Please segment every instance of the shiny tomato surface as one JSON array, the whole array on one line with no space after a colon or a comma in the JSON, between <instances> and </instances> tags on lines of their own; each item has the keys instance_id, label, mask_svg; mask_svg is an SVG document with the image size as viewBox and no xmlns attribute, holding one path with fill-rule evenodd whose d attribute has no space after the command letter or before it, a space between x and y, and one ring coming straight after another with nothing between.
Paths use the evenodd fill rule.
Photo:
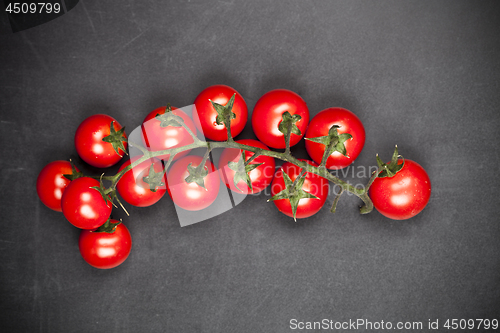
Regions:
<instances>
[{"instance_id":1,"label":"shiny tomato surface","mask_svg":"<svg viewBox=\"0 0 500 333\"><path fill-rule=\"evenodd\" d=\"M405 159L403 168L392 177L376 178L369 189L369 195L377 211L389 218L396 220L406 220L420 213L426 206L430 199L431 193L431 181L425 169L419 164L411 160ZM397 163L399 164L403 163L401 159Z\"/></svg>"},{"instance_id":2,"label":"shiny tomato surface","mask_svg":"<svg viewBox=\"0 0 500 333\"><path fill-rule=\"evenodd\" d=\"M84 260L90 265L96 268L103 269L108 269L116 267L123 263L128 257L131 251L132 243L131 235L127 227L122 223L120 223L113 233L101 232L96 232L88 230L82 230L79 239L79 250ZM115 220L111 220L110 223L119 223Z\"/></svg>"},{"instance_id":3,"label":"shiny tomato surface","mask_svg":"<svg viewBox=\"0 0 500 333\"><path fill-rule=\"evenodd\" d=\"M62 175L67 174L72 175L72 170L70 162L61 160L57 160L49 163L42 169L38 176L36 184L37 193L42 203L49 208L60 212L62 211L61 204L61 200L63 192L71 181ZM80 171L76 168L77 171Z\"/></svg>"},{"instance_id":4,"label":"shiny tomato surface","mask_svg":"<svg viewBox=\"0 0 500 333\"><path fill-rule=\"evenodd\" d=\"M156 186L152 192L149 184L144 181L144 177L149 176L150 168L153 164L154 171L158 173L163 171L163 166L160 160L154 158L144 161L125 173L118 182L116 188L120 196L128 203L134 206L141 207L151 206L160 200L166 192L166 178L164 174L161 182L165 185L161 186ZM129 165L143 156L137 156L126 162L120 167L119 172Z\"/></svg>"},{"instance_id":5,"label":"shiny tomato surface","mask_svg":"<svg viewBox=\"0 0 500 333\"><path fill-rule=\"evenodd\" d=\"M310 173L306 173L306 177L302 188L304 191L314 195L319 198L303 198L299 201L296 213L296 218L306 218L318 213L325 203L329 193L329 184L328 180L315 174ZM279 170L277 170L271 186L271 195L274 196L286 188L283 173L286 173L290 178L292 182L300 175L302 168L286 161ZM292 207L289 199L281 199L272 201L281 212L288 216L293 217ZM301 159L311 165L317 166L316 162Z\"/></svg>"},{"instance_id":6,"label":"shiny tomato surface","mask_svg":"<svg viewBox=\"0 0 500 333\"><path fill-rule=\"evenodd\" d=\"M142 124L142 137L144 145L151 151L160 151L185 146L195 142L187 130L183 127L170 126L162 127L162 122L157 116L165 113L166 107L160 107L150 112L145 118ZM184 123L191 131L196 136L196 127L191 119L183 110L173 107L172 108L172 113L182 119ZM175 159L179 158L188 154L189 150L186 150L175 155ZM170 154L163 154L156 157L160 159L168 160Z\"/></svg>"},{"instance_id":7,"label":"shiny tomato surface","mask_svg":"<svg viewBox=\"0 0 500 333\"><path fill-rule=\"evenodd\" d=\"M112 210L112 205L110 200L104 201L103 197L99 191L92 187L100 187L99 181L95 179L87 177L83 177L72 180L63 193L61 201L62 211L67 220L77 228L86 229L93 229L97 228L106 222L110 215Z\"/></svg>"},{"instance_id":8,"label":"shiny tomato surface","mask_svg":"<svg viewBox=\"0 0 500 333\"><path fill-rule=\"evenodd\" d=\"M111 143L103 141L104 138L110 135L111 122L115 131L119 131L122 127L113 117L103 114L96 114L85 119L79 126L76 131L74 140L77 153L85 162L95 167L102 168L107 168L117 163L125 155L125 151L118 149L118 153L116 152ZM122 142L126 151L127 146L127 142Z\"/></svg>"},{"instance_id":9,"label":"shiny tomato surface","mask_svg":"<svg viewBox=\"0 0 500 333\"><path fill-rule=\"evenodd\" d=\"M242 132L246 124L248 116L248 111L246 103L241 95L234 89L225 85L213 85L203 90L196 98L194 102L195 108L193 112L193 116L194 122L198 129L203 133L206 138L216 141L223 141L227 140L227 131L224 124L217 124L216 119L218 115L211 102L212 101L218 104L225 106L234 94L236 94L232 109L232 112L237 116L230 122L231 135L235 137Z\"/></svg>"},{"instance_id":10,"label":"shiny tomato surface","mask_svg":"<svg viewBox=\"0 0 500 333\"><path fill-rule=\"evenodd\" d=\"M191 211L197 211L208 207L216 200L220 186L220 180L219 175L213 164L208 159L205 163L205 168L208 172L208 175L204 177L204 188L195 182L186 183L186 178L190 175L188 171L188 164L195 168L202 162L203 158L199 156L189 155L176 161L167 172L167 190L172 199L175 204L183 209Z\"/></svg>"},{"instance_id":11,"label":"shiny tomato surface","mask_svg":"<svg viewBox=\"0 0 500 333\"><path fill-rule=\"evenodd\" d=\"M260 192L270 185L275 173L275 161L273 157L261 155L256 157L250 164L262 164L249 172L249 175L252 186L252 191L244 180L240 180L235 186L234 179L236 171L229 167L229 162L238 162L240 159L242 154L244 154L244 161L249 160L254 154L253 152L232 148L226 148L221 155L219 162L219 169L222 179L228 188L235 192L245 194L253 193L254 194ZM259 141L251 139L236 140L236 142L241 144L268 150L270 149Z\"/></svg>"},{"instance_id":12,"label":"shiny tomato surface","mask_svg":"<svg viewBox=\"0 0 500 333\"><path fill-rule=\"evenodd\" d=\"M349 133L353 137L344 142L347 156L345 156L338 151L334 151L328 158L326 162L326 168L335 170L344 168L351 164L359 155L363 148L365 143L365 130L363 125L359 118L352 112L346 109L338 107L332 107L322 111L313 117L308 127L305 138L310 138L328 136L330 128L334 125L340 126L336 129L338 134ZM324 154L326 146L323 144L315 142L309 140L305 140L306 149L309 155L316 163L320 164Z\"/></svg>"},{"instance_id":13,"label":"shiny tomato surface","mask_svg":"<svg viewBox=\"0 0 500 333\"><path fill-rule=\"evenodd\" d=\"M278 127L282 120L282 115L287 111L292 115L297 114L302 117L296 124L302 135L291 134L290 141L290 146L297 144L304 135L309 122L309 110L304 100L297 93L284 89L277 89L268 92L261 97L257 102L252 113L252 125L254 132L259 140L269 147L281 149L286 147L284 134L280 132Z\"/></svg>"}]
</instances>

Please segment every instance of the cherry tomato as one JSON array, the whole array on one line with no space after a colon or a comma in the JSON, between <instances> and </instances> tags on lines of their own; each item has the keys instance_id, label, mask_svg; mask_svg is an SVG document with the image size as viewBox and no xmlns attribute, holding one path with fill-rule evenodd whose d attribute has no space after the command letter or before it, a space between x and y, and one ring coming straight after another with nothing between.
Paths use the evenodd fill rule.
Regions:
<instances>
[{"instance_id":1,"label":"cherry tomato","mask_svg":"<svg viewBox=\"0 0 500 333\"><path fill-rule=\"evenodd\" d=\"M100 183L95 179L88 177L82 177L74 180L69 184L63 193L61 201L62 211L67 220L77 228L86 229L94 229L104 224L111 214L112 208L112 203L108 200L105 202L100 192L92 187L99 187Z\"/></svg>"},{"instance_id":2,"label":"cherry tomato","mask_svg":"<svg viewBox=\"0 0 500 333\"><path fill-rule=\"evenodd\" d=\"M234 94L236 94L232 111L237 117L231 120L231 135L235 137L242 132L246 124L248 116L247 106L241 95L234 89L225 85L214 85L203 90L196 98L194 103L196 110L193 111L193 118L196 126L208 139L216 141L222 141L227 140L227 131L224 124L219 125L215 122L218 115L211 102L211 101L225 106Z\"/></svg>"},{"instance_id":3,"label":"cherry tomato","mask_svg":"<svg viewBox=\"0 0 500 333\"><path fill-rule=\"evenodd\" d=\"M429 176L422 166L411 160L405 159L403 168L392 177L376 178L369 189L369 195L373 202L375 208L383 215L391 219L398 220L403 220L408 219L416 215L424 209L430 199L431 191L431 184ZM399 159L398 164L403 162Z\"/></svg>"},{"instance_id":4,"label":"cherry tomato","mask_svg":"<svg viewBox=\"0 0 500 333\"><path fill-rule=\"evenodd\" d=\"M264 163L249 172L249 176L252 186L252 191L245 181L241 180L238 182L236 187L234 183L235 170L230 168L228 164L230 162L239 162L243 151L245 159L240 162L246 161L254 155L254 152L244 151L238 149L228 148L223 151L219 160L219 169L221 173L221 178L232 191L245 194L254 193L258 193L265 189L271 182L273 178L275 170L275 161L273 157L260 155L253 160L250 165L255 164ZM241 144L264 149L269 151L268 147L259 141L250 139L249 139L235 141Z\"/></svg>"},{"instance_id":5,"label":"cherry tomato","mask_svg":"<svg viewBox=\"0 0 500 333\"><path fill-rule=\"evenodd\" d=\"M67 174L72 175L72 168L70 162L61 160L57 160L49 163L42 169L37 179L36 187L38 195L43 204L44 204L51 209L61 212L62 211L61 204L61 200L63 192L71 181L62 175ZM75 167L78 172L79 170Z\"/></svg>"},{"instance_id":6,"label":"cherry tomato","mask_svg":"<svg viewBox=\"0 0 500 333\"><path fill-rule=\"evenodd\" d=\"M113 233L101 232L96 232L89 230L82 230L79 239L79 249L82 256L85 261L92 266L101 269L108 269L113 268L123 263L131 253L132 241L130 233L127 227L122 223L118 224L118 225ZM110 220L111 223L119 223L117 220Z\"/></svg>"},{"instance_id":7,"label":"cherry tomato","mask_svg":"<svg viewBox=\"0 0 500 333\"><path fill-rule=\"evenodd\" d=\"M185 179L189 176L188 167L189 163L194 169L202 162L203 158L199 156L189 155L180 159L173 164L167 173L167 190L176 205L186 210L195 211L206 208L214 202L218 194L220 186L220 178L213 165L209 160L205 161L205 167L209 174L203 178L205 189L195 182L186 183Z\"/></svg>"},{"instance_id":8,"label":"cherry tomato","mask_svg":"<svg viewBox=\"0 0 500 333\"><path fill-rule=\"evenodd\" d=\"M307 218L317 213L323 206L329 193L329 184L328 180L315 174L310 173L306 173L306 177L302 189L306 192L310 193L318 197L318 199L312 198L302 198L299 202L296 213L296 218ZM271 195L273 196L285 189L285 183L283 173L284 171L290 178L293 182L300 174L303 169L289 162L285 162L276 172L271 185ZM281 199L273 201L277 208L283 213L288 216L293 217L293 213L289 199ZM301 159L311 165L318 166L315 162Z\"/></svg>"},{"instance_id":9,"label":"cherry tomato","mask_svg":"<svg viewBox=\"0 0 500 333\"><path fill-rule=\"evenodd\" d=\"M357 158L364 146L365 140L365 130L363 125L357 116L349 110L338 107L331 107L320 112L312 118L306 133L306 138L311 138L324 136L328 136L330 128L334 125L340 126L336 129L338 134L349 133L353 137L344 142L347 156L345 156L338 151L334 151L328 158L326 164L326 168L331 169L341 169L351 164ZM305 140L306 149L309 155L316 163L320 164L326 147L322 144L308 140Z\"/></svg>"},{"instance_id":10,"label":"cherry tomato","mask_svg":"<svg viewBox=\"0 0 500 333\"><path fill-rule=\"evenodd\" d=\"M309 121L309 111L307 106L303 99L297 94L289 90L281 89L277 89L268 92L261 97L257 102L254 108L252 116L252 124L254 132L259 140L269 147L282 149L286 147L284 134L277 129L282 119L282 114L287 111L292 115L297 114L303 117L296 124L302 135L291 134L290 141L290 146L297 144L304 135Z\"/></svg>"},{"instance_id":11,"label":"cherry tomato","mask_svg":"<svg viewBox=\"0 0 500 333\"><path fill-rule=\"evenodd\" d=\"M111 134L110 126L113 121L113 131L118 131L123 128L114 118L108 115L100 114L96 114L85 119L79 126L76 131L75 138L75 145L78 155L87 163L95 167L102 168L107 168L117 163L125 153L127 147L127 143L122 141L123 149L119 148L117 153L110 142L102 141ZM127 136L123 133L125 140Z\"/></svg>"},{"instance_id":12,"label":"cherry tomato","mask_svg":"<svg viewBox=\"0 0 500 333\"><path fill-rule=\"evenodd\" d=\"M149 176L150 167L152 163L155 172L158 173L163 171L163 166L160 160L156 159L149 159L139 164L132 169L126 172L120 179L117 184L116 188L119 194L125 201L134 206L143 207L151 206L160 200L166 192L166 185L157 187L155 192L151 191L150 185L143 180L143 178ZM135 161L143 156L137 156L126 162L120 167L119 172L131 164L131 161ZM166 184L165 174L160 181L164 184Z\"/></svg>"},{"instance_id":13,"label":"cherry tomato","mask_svg":"<svg viewBox=\"0 0 500 333\"><path fill-rule=\"evenodd\" d=\"M142 136L145 146L152 151L159 151L188 145L194 142L193 139L186 129L182 127L169 126L161 127L162 121L156 116L165 114L166 107L161 107L152 111L147 115L142 124ZM176 116L181 117L188 128L196 135L196 128L193 122L185 112L178 108L172 107L172 113ZM188 154L189 150L187 150L180 153L176 154L175 159L179 158ZM168 160L170 154L159 155L158 158Z\"/></svg>"}]
</instances>

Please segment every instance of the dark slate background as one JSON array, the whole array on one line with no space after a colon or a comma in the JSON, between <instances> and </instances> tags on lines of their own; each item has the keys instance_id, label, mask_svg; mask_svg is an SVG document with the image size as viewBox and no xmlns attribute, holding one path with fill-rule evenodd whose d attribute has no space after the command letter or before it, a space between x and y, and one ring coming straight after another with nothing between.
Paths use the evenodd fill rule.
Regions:
<instances>
[{"instance_id":1,"label":"dark slate background","mask_svg":"<svg viewBox=\"0 0 500 333\"><path fill-rule=\"evenodd\" d=\"M0 140L1 151L0 232L0 327L2 332L291 332L290 320L306 321L366 319L373 322L438 321L441 329L446 319L500 318L500 221L498 214L500 119L500 1L198 1L80 1L69 13L42 25L16 33L5 32L0 35ZM116 209L113 216L123 219L133 236L133 252L124 264L112 270L97 270L82 261L77 244L79 231L40 202L35 191L36 177L43 166L53 160L73 158L89 174L100 174L80 161L73 146L73 133L84 118L95 113L109 113L130 131L138 126L148 112L169 102L179 107L191 104L201 89L213 84L228 84L245 96L250 109L261 95L274 88L288 88L302 95L314 115L326 107L339 106L353 110L364 122L368 141L354 166L356 171L375 164L375 153L388 160L396 143L404 157L418 161L428 172L433 186L432 198L424 212L407 221L392 221L375 212L360 217L357 198L344 195L334 216L325 208L314 217L296 222L280 213L264 195L247 198L240 206L208 221L180 228L173 205L168 196L151 208L128 207L131 217ZM301 142L293 151L300 157L308 157ZM366 184L366 179L350 175L346 178L355 184ZM250 125L239 138L253 138Z\"/></svg>"}]
</instances>

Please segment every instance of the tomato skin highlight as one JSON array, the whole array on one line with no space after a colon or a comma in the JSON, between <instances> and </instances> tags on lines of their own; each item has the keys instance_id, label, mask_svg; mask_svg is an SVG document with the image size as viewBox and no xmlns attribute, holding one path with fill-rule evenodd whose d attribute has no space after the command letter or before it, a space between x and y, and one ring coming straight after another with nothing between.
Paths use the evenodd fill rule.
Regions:
<instances>
[{"instance_id":1,"label":"tomato skin highlight","mask_svg":"<svg viewBox=\"0 0 500 333\"><path fill-rule=\"evenodd\" d=\"M242 132L246 124L248 116L248 111L246 103L241 95L234 89L225 85L213 85L203 90L196 98L194 102L193 119L196 126L204 135L208 139L216 141L223 141L227 140L227 132L225 124L217 125L216 120L218 113L213 107L211 101L225 106L234 94L236 94L232 110L236 114L236 118L232 119L230 124L232 137L235 137Z\"/></svg>"},{"instance_id":2,"label":"tomato skin highlight","mask_svg":"<svg viewBox=\"0 0 500 333\"><path fill-rule=\"evenodd\" d=\"M266 93L256 102L252 115L252 126L255 134L259 140L269 147L280 149L286 148L285 139L284 134L279 131L278 127L282 120L282 114L288 111L291 115L298 114L303 118L296 123L301 132L300 136L292 133L290 137L290 146L297 144L304 135L309 122L309 110L304 100L299 95L292 91L284 89L276 89Z\"/></svg>"},{"instance_id":3,"label":"tomato skin highlight","mask_svg":"<svg viewBox=\"0 0 500 333\"><path fill-rule=\"evenodd\" d=\"M116 188L120 196L128 203L134 206L141 207L151 206L160 200L166 192L166 185L159 187L156 187L156 192L151 191L149 184L143 181L143 177L149 176L149 171L151 164L153 164L155 172L163 172L163 166L160 160L153 158L148 160L144 161L125 173L118 182ZM143 156L137 156L127 161L120 167L119 172L121 171L126 167ZM166 184L166 177L163 175L162 182Z\"/></svg>"},{"instance_id":4,"label":"tomato skin highlight","mask_svg":"<svg viewBox=\"0 0 500 333\"><path fill-rule=\"evenodd\" d=\"M173 164L167 173L167 190L174 203L181 208L190 211L197 211L206 208L212 204L217 198L220 186L220 180L219 175L213 164L208 159L205 163L205 166L208 170L208 174L204 179L205 189L193 182L188 184L185 180L189 175L187 168L190 163L192 163L192 167L196 167L202 162L203 158L199 156L189 155L180 159Z\"/></svg>"},{"instance_id":5,"label":"tomato skin highlight","mask_svg":"<svg viewBox=\"0 0 500 333\"><path fill-rule=\"evenodd\" d=\"M155 118L157 114L164 114L167 107L160 107L150 112L145 118L141 127L143 144L151 151L160 151L188 145L194 142L194 141L190 134L182 127L177 127L171 126L165 127L161 127L161 121ZM185 112L178 108L172 107L172 113L177 116L181 117L188 128L196 135L196 128L192 120ZM190 150L186 150L175 155L174 160L179 158L188 154ZM169 159L170 154L158 155L157 158L167 160Z\"/></svg>"},{"instance_id":6,"label":"tomato skin highlight","mask_svg":"<svg viewBox=\"0 0 500 333\"><path fill-rule=\"evenodd\" d=\"M303 190L312 194L318 197L318 199L312 198L306 198L300 199L296 213L296 218L307 218L319 212L325 203L329 193L329 184L328 180L315 174L310 173L306 173L306 178L304 182ZM275 176L271 185L271 195L273 196L285 189L285 183L283 177L283 172L289 175L290 179L294 181L303 169L291 163L286 162L276 171ZM293 213L289 199L281 199L272 201L281 212L288 216L293 217ZM299 160L304 161L313 166L318 166L315 162L301 159Z\"/></svg>"},{"instance_id":7,"label":"tomato skin highlight","mask_svg":"<svg viewBox=\"0 0 500 333\"><path fill-rule=\"evenodd\" d=\"M94 232L90 230L82 230L79 237L79 250L84 260L90 265L96 268L103 269L110 269L118 266L124 262L128 257L131 251L132 243L131 235L127 227L122 223L120 223L113 233L99 232ZM115 220L111 220L110 223L119 223Z\"/></svg>"},{"instance_id":8,"label":"tomato skin highlight","mask_svg":"<svg viewBox=\"0 0 500 333\"><path fill-rule=\"evenodd\" d=\"M403 168L392 177L376 178L369 189L369 195L377 211L388 218L396 220L406 220L416 215L422 211L430 200L431 192L431 181L425 169L419 164L411 160L405 159ZM401 159L397 163L399 164L403 163Z\"/></svg>"},{"instance_id":9,"label":"tomato skin highlight","mask_svg":"<svg viewBox=\"0 0 500 333\"><path fill-rule=\"evenodd\" d=\"M71 181L63 176L65 174L72 174L71 162L61 160L57 160L49 163L42 169L37 178L36 186L37 194L44 205L55 211L62 212L61 203L62 194ZM80 171L75 167L76 171Z\"/></svg>"},{"instance_id":10,"label":"tomato skin highlight","mask_svg":"<svg viewBox=\"0 0 500 333\"><path fill-rule=\"evenodd\" d=\"M340 126L337 130L338 134L349 133L353 137L344 143L348 157L343 155L337 151L333 152L328 158L326 164L326 168L332 170L336 170L344 168L351 164L358 157L364 146L366 136L364 126L358 117L352 112L346 109L338 107L332 107L321 111L313 117L308 127L305 137L310 138L323 136L327 136L331 126L336 125ZM322 144L305 139L305 146L309 155L316 163L320 164L326 147Z\"/></svg>"},{"instance_id":11,"label":"tomato skin highlight","mask_svg":"<svg viewBox=\"0 0 500 333\"><path fill-rule=\"evenodd\" d=\"M103 114L96 114L85 119L79 126L76 131L74 140L76 150L79 156L88 164L98 168L108 168L119 162L125 153L123 150L119 149L119 154L116 153L111 143L103 141L101 140L110 134L110 125L113 121L113 126L116 131L120 130L122 127L113 117ZM127 143L124 141L124 148L127 149Z\"/></svg>"},{"instance_id":12,"label":"tomato skin highlight","mask_svg":"<svg viewBox=\"0 0 500 333\"><path fill-rule=\"evenodd\" d=\"M108 200L105 202L101 194L96 189L90 188L95 186L99 187L100 183L96 180L88 177L80 177L70 182L70 183L63 193L61 203L62 211L67 220L76 227L82 229L93 229L97 228L106 222L110 215L112 210L112 203Z\"/></svg>"},{"instance_id":13,"label":"tomato skin highlight","mask_svg":"<svg viewBox=\"0 0 500 333\"><path fill-rule=\"evenodd\" d=\"M251 163L252 164L264 163L248 173L249 175L253 191L251 191L247 184L241 180L235 187L233 179L236 172L227 166L229 161L236 162L240 159L242 151L238 149L230 148L226 148L222 153L219 162L219 170L221 174L221 178L228 188L235 192L245 194L251 193L255 194L260 192L270 185L274 176L275 168L275 161L273 157L261 155L255 158ZM236 140L236 142L241 144L264 149L269 151L268 147L259 141L251 139ZM245 162L255 154L253 152L245 151Z\"/></svg>"}]
</instances>

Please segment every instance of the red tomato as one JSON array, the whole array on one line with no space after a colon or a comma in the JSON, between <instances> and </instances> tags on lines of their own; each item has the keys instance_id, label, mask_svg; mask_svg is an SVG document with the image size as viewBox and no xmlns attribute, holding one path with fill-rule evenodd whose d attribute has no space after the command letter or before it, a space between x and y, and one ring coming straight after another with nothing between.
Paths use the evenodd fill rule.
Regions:
<instances>
[{"instance_id":1,"label":"red tomato","mask_svg":"<svg viewBox=\"0 0 500 333\"><path fill-rule=\"evenodd\" d=\"M214 85L203 90L196 98L194 103L196 110L193 111L193 118L197 127L208 139L216 141L222 141L227 140L227 131L224 124L218 125L216 119L218 115L217 111L213 107L211 101L225 106L233 95L236 94L232 110L237 117L231 120L231 133L234 138L242 132L246 124L248 116L247 106L241 95L234 89L225 85Z\"/></svg>"},{"instance_id":2,"label":"red tomato","mask_svg":"<svg viewBox=\"0 0 500 333\"><path fill-rule=\"evenodd\" d=\"M254 193L258 193L265 189L271 182L273 178L275 170L275 161L273 157L260 155L253 160L250 165L255 164L264 163L249 172L249 175L253 191L251 191L246 182L242 180L238 181L237 188L234 183L234 178L236 171L230 168L228 164L230 162L238 162L240 159L243 151L245 155L245 162L255 154L251 152L232 148L228 148L223 151L219 160L219 169L221 173L221 177L226 184L226 186L235 192L245 194ZM241 144L264 149L269 151L268 147L259 141L250 139L249 139L235 141Z\"/></svg>"},{"instance_id":3,"label":"red tomato","mask_svg":"<svg viewBox=\"0 0 500 333\"><path fill-rule=\"evenodd\" d=\"M79 250L84 260L93 267L101 269L108 269L113 268L121 264L126 260L130 253L132 245L132 241L130 233L127 227L121 222L116 228L113 233L101 232L95 232L88 230L82 230L79 239ZM116 220L111 220L110 223L120 223Z\"/></svg>"},{"instance_id":4,"label":"red tomato","mask_svg":"<svg viewBox=\"0 0 500 333\"><path fill-rule=\"evenodd\" d=\"M353 137L344 142L348 157L335 150L328 158L326 164L326 168L331 169L341 169L351 164L358 156L363 148L365 141L365 130L363 125L357 116L349 110L338 107L331 107L320 112L312 118L306 133L306 138L311 138L324 136L328 136L330 128L334 125L340 126L337 130L337 134L349 133ZM316 163L320 164L326 147L323 144L307 140L305 142L306 149L309 155Z\"/></svg>"},{"instance_id":5,"label":"red tomato","mask_svg":"<svg viewBox=\"0 0 500 333\"><path fill-rule=\"evenodd\" d=\"M165 113L166 107L161 107L152 111L147 115L142 124L142 136L145 146L152 151L159 151L188 145L194 142L194 141L190 134L182 127L169 126L165 127L161 127L161 121L155 117L159 114L161 115ZM188 128L196 135L196 128L193 122L185 112L178 108L172 107L172 113L177 116L181 117ZM175 159L188 154L189 150L187 150L180 153L176 154ZM159 155L158 158L168 160L170 154Z\"/></svg>"},{"instance_id":6,"label":"red tomato","mask_svg":"<svg viewBox=\"0 0 500 333\"><path fill-rule=\"evenodd\" d=\"M150 191L150 185L143 180L143 178L148 176L151 164L153 164L156 173L163 171L163 166L160 160L156 159L150 159L141 163L125 173L118 182L116 188L119 194L125 201L134 206L143 207L151 206L160 200L166 192L166 185L160 187L156 187L156 192ZM126 162L120 167L119 172L131 164L131 161L136 161L143 156L137 156ZM165 174L163 176L161 182L166 184Z\"/></svg>"},{"instance_id":7,"label":"red tomato","mask_svg":"<svg viewBox=\"0 0 500 333\"><path fill-rule=\"evenodd\" d=\"M282 149L286 147L284 134L277 129L282 119L282 114L288 111L291 115L298 114L303 118L296 123L302 135L291 134L290 141L290 146L297 144L304 135L309 121L309 111L307 106L303 99L297 94L289 90L281 89L277 89L268 92L261 97L257 102L254 108L252 116L252 126L257 138L269 147Z\"/></svg>"},{"instance_id":8,"label":"red tomato","mask_svg":"<svg viewBox=\"0 0 500 333\"><path fill-rule=\"evenodd\" d=\"M61 203L62 194L71 181L63 176L65 174L72 174L71 162L60 160L49 163L42 169L37 179L36 187L38 195L43 204L44 204L51 209L62 212ZM79 170L75 167L78 172Z\"/></svg>"},{"instance_id":9,"label":"red tomato","mask_svg":"<svg viewBox=\"0 0 500 333\"><path fill-rule=\"evenodd\" d=\"M94 229L104 224L111 214L112 208L112 203L108 200L105 202L99 191L90 187L100 186L99 181L88 177L82 177L74 180L70 183L63 193L61 201L62 211L67 220L76 227L83 229Z\"/></svg>"},{"instance_id":10,"label":"red tomato","mask_svg":"<svg viewBox=\"0 0 500 333\"><path fill-rule=\"evenodd\" d=\"M306 173L306 177L302 189L306 192L310 193L318 197L318 199L312 198L302 198L299 202L296 213L296 218L307 218L317 213L323 206L329 193L329 184L328 180L315 174L310 173ZM295 180L302 170L303 169L291 163L286 162L276 171L274 179L271 186L271 195L274 196L286 188L285 185L283 173L284 172L290 177L291 181ZM293 217L293 213L289 199L281 199L273 201L277 208L283 213L288 216ZM301 160L306 162L311 165L318 166L313 161Z\"/></svg>"},{"instance_id":11,"label":"red tomato","mask_svg":"<svg viewBox=\"0 0 500 333\"><path fill-rule=\"evenodd\" d=\"M98 114L89 117L82 122L76 130L75 139L75 145L78 155L87 163L95 167L102 168L107 168L117 163L125 153L127 146L127 142L122 142L124 150L119 148L118 149L119 154L116 152L111 143L103 141L104 138L109 136L111 132L110 129L111 122L113 122L114 131L119 131L122 127L114 118L108 115ZM125 140L127 136L123 133Z\"/></svg>"},{"instance_id":12,"label":"red tomato","mask_svg":"<svg viewBox=\"0 0 500 333\"><path fill-rule=\"evenodd\" d=\"M218 194L220 186L220 178L213 165L210 161L206 161L205 166L208 171L208 175L204 179L205 189L194 182L188 183L184 180L190 175L188 171L188 165L192 163L191 167L196 167L202 162L203 158L199 156L189 155L180 159L173 164L167 173L167 190L176 205L186 210L195 211L206 208L214 202Z\"/></svg>"},{"instance_id":13,"label":"red tomato","mask_svg":"<svg viewBox=\"0 0 500 333\"><path fill-rule=\"evenodd\" d=\"M403 168L392 177L376 178L369 189L369 195L373 202L374 206L382 215L395 220L403 220L408 219L416 215L424 209L430 199L431 191L431 185L430 178L422 166L411 160L405 159ZM403 162L399 159L398 164Z\"/></svg>"}]
</instances>

